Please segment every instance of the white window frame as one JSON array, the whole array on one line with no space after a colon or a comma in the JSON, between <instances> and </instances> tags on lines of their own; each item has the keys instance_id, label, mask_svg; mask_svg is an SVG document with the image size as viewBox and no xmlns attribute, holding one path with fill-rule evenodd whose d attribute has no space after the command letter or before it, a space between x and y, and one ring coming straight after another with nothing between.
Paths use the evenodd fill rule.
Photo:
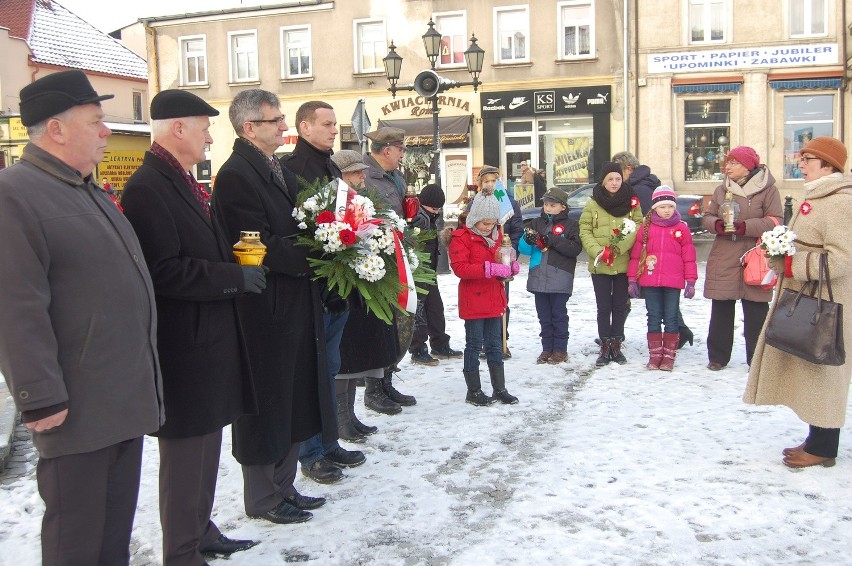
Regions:
<instances>
[{"instance_id":1,"label":"white window frame","mask_svg":"<svg viewBox=\"0 0 852 566\"><path fill-rule=\"evenodd\" d=\"M596 56L595 35L595 0L566 0L558 2L556 7L557 35L557 41L558 49L557 60L573 60L594 58ZM589 29L589 54L566 55L565 32L566 23L563 19L563 8L573 6L588 6L589 11L589 15L588 19L582 20L578 20L573 24L578 28L582 25L588 25Z\"/></svg>"},{"instance_id":2,"label":"white window frame","mask_svg":"<svg viewBox=\"0 0 852 566\"><path fill-rule=\"evenodd\" d=\"M384 66L382 59L387 55L389 41L388 40L386 21L382 18L369 18L367 19L359 19L353 20L354 60L354 68L357 73L371 73L384 72ZM368 26L380 26L382 30L384 39L384 48L378 52L374 52L376 66L367 68L362 65L363 59L362 52L361 29Z\"/></svg>"},{"instance_id":3,"label":"white window frame","mask_svg":"<svg viewBox=\"0 0 852 566\"><path fill-rule=\"evenodd\" d=\"M255 82L259 81L259 56L258 58L259 47L257 29L253 30L243 30L228 32L227 36L228 40L229 82L233 83L240 83ZM244 51L248 56L249 69L251 69L251 63L253 58L255 73L253 76L241 77L237 77L237 57L243 53L237 54L235 47L235 40L240 37L254 37L254 51Z\"/></svg>"},{"instance_id":4,"label":"white window frame","mask_svg":"<svg viewBox=\"0 0 852 566\"><path fill-rule=\"evenodd\" d=\"M731 0L683 0L684 11L685 45L699 45L722 44L731 42L732 18L732 4ZM704 20L704 28L705 39L712 30L710 4L721 3L723 12L723 38L719 40L708 39L698 40L692 40L691 17L691 7L702 3L705 9Z\"/></svg>"},{"instance_id":5,"label":"white window frame","mask_svg":"<svg viewBox=\"0 0 852 566\"><path fill-rule=\"evenodd\" d=\"M282 79L298 78L307 78L313 76L313 64L314 64L312 52L312 29L310 23L305 25L283 26L280 28L281 76ZM307 33L307 49L309 61L309 70L305 73L290 73L289 52L290 47L285 39L288 32L303 31Z\"/></svg>"},{"instance_id":6,"label":"white window frame","mask_svg":"<svg viewBox=\"0 0 852 566\"><path fill-rule=\"evenodd\" d=\"M179 52L180 60L180 82L181 86L203 86L208 84L208 78L206 34L183 36L178 37ZM192 51L192 57L196 62L195 67L199 77L203 72L203 80L191 82L188 80L189 72L189 60L190 52L187 51L186 47L189 42L198 41L202 41L203 49L198 52ZM203 58L203 65L198 65L197 60L199 57Z\"/></svg>"},{"instance_id":7,"label":"white window frame","mask_svg":"<svg viewBox=\"0 0 852 566\"><path fill-rule=\"evenodd\" d=\"M531 47L529 23L529 16L530 14L529 5L516 5L502 6L493 8L494 49L494 64L502 64L525 63L530 62L530 51ZM520 58L513 57L504 59L501 54L502 52L502 39L503 31L499 28L500 14L509 12L526 12L526 25L521 29L516 29L512 31L523 33L525 45L524 53L524 57Z\"/></svg>"},{"instance_id":8,"label":"white window frame","mask_svg":"<svg viewBox=\"0 0 852 566\"><path fill-rule=\"evenodd\" d=\"M460 11L441 12L432 14L432 20L435 24L435 29L442 34L442 38L449 35L451 44L450 45L451 51L460 47L463 53L468 46L467 22L466 11L462 10ZM436 64L436 68L466 68L466 62L464 61L457 63L442 64L440 52ZM445 31L442 27L442 21L451 20L455 21L460 20L460 29L450 29L445 35ZM462 43L461 47L452 44L452 34L461 31Z\"/></svg>"},{"instance_id":9,"label":"white window frame","mask_svg":"<svg viewBox=\"0 0 852 566\"><path fill-rule=\"evenodd\" d=\"M793 38L820 37L828 36L829 18L828 8L829 0L788 0L786 3L788 24L787 22L788 37ZM793 2L801 3L803 6L802 10L804 17L803 27L805 31L801 33L793 33L792 27L793 25ZM824 29L820 32L813 32L813 23L811 18L814 2L819 2L822 4Z\"/></svg>"}]
</instances>

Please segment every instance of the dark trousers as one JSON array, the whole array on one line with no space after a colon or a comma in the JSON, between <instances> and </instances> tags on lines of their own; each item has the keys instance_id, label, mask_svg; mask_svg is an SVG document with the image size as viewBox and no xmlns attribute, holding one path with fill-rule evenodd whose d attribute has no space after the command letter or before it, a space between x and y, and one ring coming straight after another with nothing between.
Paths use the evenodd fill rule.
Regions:
<instances>
[{"instance_id":1,"label":"dark trousers","mask_svg":"<svg viewBox=\"0 0 852 566\"><path fill-rule=\"evenodd\" d=\"M735 300L715 300L711 301L711 312L707 342L709 361L727 365L731 357L734 335ZM744 331L746 350L746 361L750 365L759 336L769 309L769 304L765 302L757 302L741 299L744 322Z\"/></svg>"},{"instance_id":2,"label":"dark trousers","mask_svg":"<svg viewBox=\"0 0 852 566\"><path fill-rule=\"evenodd\" d=\"M291 448L285 458L273 464L250 466L242 465L244 484L244 501L246 513L250 515L258 515L275 508L288 496L293 495L296 491L293 485L296 474L299 452L299 444L295 443Z\"/></svg>"},{"instance_id":3,"label":"dark trousers","mask_svg":"<svg viewBox=\"0 0 852 566\"><path fill-rule=\"evenodd\" d=\"M597 321L599 338L624 337L624 326L628 311L628 280L626 274L607 275L603 274L592 274L591 277L595 294L597 309Z\"/></svg>"},{"instance_id":4,"label":"dark trousers","mask_svg":"<svg viewBox=\"0 0 852 566\"><path fill-rule=\"evenodd\" d=\"M678 333L680 326L680 314L679 307L680 289L665 287L645 287L644 292L647 314L647 328L649 333L658 333L664 331L670 333Z\"/></svg>"},{"instance_id":5,"label":"dark trousers","mask_svg":"<svg viewBox=\"0 0 852 566\"><path fill-rule=\"evenodd\" d=\"M39 459L37 466L38 492L46 504L41 533L42 566L112 566L130 564L129 545L138 496L143 444L142 438L135 438L92 452Z\"/></svg>"},{"instance_id":6,"label":"dark trousers","mask_svg":"<svg viewBox=\"0 0 852 566\"><path fill-rule=\"evenodd\" d=\"M569 317L567 311L567 303L570 297L569 293L547 293L535 292L534 297L536 310L540 326L540 335L543 352L567 352L567 344L569 336Z\"/></svg>"},{"instance_id":7,"label":"dark trousers","mask_svg":"<svg viewBox=\"0 0 852 566\"><path fill-rule=\"evenodd\" d=\"M805 451L809 454L816 456L831 458L835 458L838 452L840 428L821 428L813 425L809 425L809 434L806 440Z\"/></svg>"},{"instance_id":8,"label":"dark trousers","mask_svg":"<svg viewBox=\"0 0 852 566\"><path fill-rule=\"evenodd\" d=\"M470 372L477 371L480 365L479 360L479 354L484 348L488 365L503 365L502 348L502 318L497 316L492 318L465 320L465 334L466 342L464 352L463 372Z\"/></svg>"},{"instance_id":9,"label":"dark trousers","mask_svg":"<svg viewBox=\"0 0 852 566\"><path fill-rule=\"evenodd\" d=\"M428 290L427 295L419 295L417 310L415 314L414 326L409 353L414 353L422 349L426 344L427 337L429 339L432 349L443 348L449 344L450 337L446 332L446 325L444 311L444 305L437 285L428 285L424 287Z\"/></svg>"},{"instance_id":10,"label":"dark trousers","mask_svg":"<svg viewBox=\"0 0 852 566\"><path fill-rule=\"evenodd\" d=\"M160 466L159 479L160 517L163 534L163 566L197 566L206 562L199 551L216 541L222 533L210 519L215 495L222 439L222 429L206 435L184 438L159 438Z\"/></svg>"}]
</instances>

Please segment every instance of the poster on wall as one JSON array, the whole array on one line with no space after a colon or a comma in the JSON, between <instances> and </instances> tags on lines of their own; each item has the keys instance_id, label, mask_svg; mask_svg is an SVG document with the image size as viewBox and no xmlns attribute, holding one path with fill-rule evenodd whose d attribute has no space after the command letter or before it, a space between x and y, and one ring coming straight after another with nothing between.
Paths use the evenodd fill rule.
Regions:
<instances>
[{"instance_id":1,"label":"poster on wall","mask_svg":"<svg viewBox=\"0 0 852 566\"><path fill-rule=\"evenodd\" d=\"M587 137L563 137L554 139L554 181L555 185L582 184L588 182L589 176L588 166L589 156L591 152L591 139Z\"/></svg>"},{"instance_id":2,"label":"poster on wall","mask_svg":"<svg viewBox=\"0 0 852 566\"><path fill-rule=\"evenodd\" d=\"M98 166L97 179L99 183L109 183L112 189L117 190L122 190L130 176L141 166L144 159L145 151L134 151L127 150L123 151L109 151L105 152L103 161Z\"/></svg>"},{"instance_id":3,"label":"poster on wall","mask_svg":"<svg viewBox=\"0 0 852 566\"><path fill-rule=\"evenodd\" d=\"M535 207L534 185L530 183L515 183L514 188L514 198L518 203L522 211L531 209Z\"/></svg>"},{"instance_id":4,"label":"poster on wall","mask_svg":"<svg viewBox=\"0 0 852 566\"><path fill-rule=\"evenodd\" d=\"M444 189L447 203L454 203L460 200L464 195L466 197L468 176L468 163L467 156L463 155L449 155L445 157L445 168L446 176L444 180Z\"/></svg>"}]
</instances>

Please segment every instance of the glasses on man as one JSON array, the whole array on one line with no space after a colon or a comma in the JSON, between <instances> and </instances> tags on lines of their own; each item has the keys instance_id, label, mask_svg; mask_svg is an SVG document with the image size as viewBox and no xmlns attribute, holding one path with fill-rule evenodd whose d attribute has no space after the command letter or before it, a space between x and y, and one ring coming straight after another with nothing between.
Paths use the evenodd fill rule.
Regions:
<instances>
[{"instance_id":1,"label":"glasses on man","mask_svg":"<svg viewBox=\"0 0 852 566\"><path fill-rule=\"evenodd\" d=\"M807 164L811 160L821 159L817 157L801 156L799 160L801 164L802 163Z\"/></svg>"},{"instance_id":2,"label":"glasses on man","mask_svg":"<svg viewBox=\"0 0 852 566\"><path fill-rule=\"evenodd\" d=\"M279 125L283 123L286 117L283 115L278 117L270 119L249 120L253 123L267 123Z\"/></svg>"}]
</instances>

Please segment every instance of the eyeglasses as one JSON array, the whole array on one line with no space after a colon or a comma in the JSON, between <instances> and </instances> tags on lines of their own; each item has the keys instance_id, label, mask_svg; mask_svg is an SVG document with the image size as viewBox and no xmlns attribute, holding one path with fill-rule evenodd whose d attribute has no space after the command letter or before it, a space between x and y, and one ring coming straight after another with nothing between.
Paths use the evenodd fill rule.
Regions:
<instances>
[{"instance_id":1,"label":"eyeglasses","mask_svg":"<svg viewBox=\"0 0 852 566\"><path fill-rule=\"evenodd\" d=\"M267 123L279 125L284 123L286 117L283 115L276 118L268 119L250 120L250 122L255 123Z\"/></svg>"},{"instance_id":2,"label":"eyeglasses","mask_svg":"<svg viewBox=\"0 0 852 566\"><path fill-rule=\"evenodd\" d=\"M801 164L802 163L809 164L807 163L811 160L821 159L817 157L811 157L801 156L799 160Z\"/></svg>"}]
</instances>

